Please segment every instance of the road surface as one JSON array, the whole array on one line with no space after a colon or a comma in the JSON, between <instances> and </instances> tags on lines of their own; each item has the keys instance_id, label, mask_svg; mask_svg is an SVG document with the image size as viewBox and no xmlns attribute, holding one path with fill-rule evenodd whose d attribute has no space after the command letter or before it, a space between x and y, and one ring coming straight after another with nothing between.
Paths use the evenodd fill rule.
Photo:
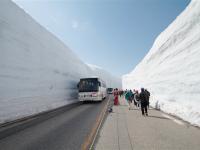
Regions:
<instances>
[{"instance_id":1,"label":"road surface","mask_svg":"<svg viewBox=\"0 0 200 150\"><path fill-rule=\"evenodd\" d=\"M43 121L36 124L9 136L2 139L0 139L0 150L77 150L81 149L82 144L84 143L91 131L95 123L96 119L100 114L103 109L107 103L109 98L108 98L102 102L90 103L84 103L82 104L67 110L53 117L49 118L46 116L49 119Z\"/></svg>"}]
</instances>

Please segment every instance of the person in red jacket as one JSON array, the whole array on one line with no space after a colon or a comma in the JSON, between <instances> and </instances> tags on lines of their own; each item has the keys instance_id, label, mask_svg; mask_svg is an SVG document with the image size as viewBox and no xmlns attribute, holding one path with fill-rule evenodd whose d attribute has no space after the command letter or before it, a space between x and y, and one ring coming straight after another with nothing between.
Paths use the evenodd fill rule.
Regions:
<instances>
[{"instance_id":1,"label":"person in red jacket","mask_svg":"<svg viewBox=\"0 0 200 150\"><path fill-rule=\"evenodd\" d=\"M118 90L117 87L114 91L114 105L119 105L119 101L118 97L119 93L118 94Z\"/></svg>"}]
</instances>

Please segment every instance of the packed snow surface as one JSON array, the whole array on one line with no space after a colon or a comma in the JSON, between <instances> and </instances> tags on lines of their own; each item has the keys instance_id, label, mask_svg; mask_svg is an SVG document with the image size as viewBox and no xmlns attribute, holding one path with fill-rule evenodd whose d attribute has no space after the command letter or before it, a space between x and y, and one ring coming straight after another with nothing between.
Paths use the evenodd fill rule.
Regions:
<instances>
[{"instance_id":1,"label":"packed snow surface","mask_svg":"<svg viewBox=\"0 0 200 150\"><path fill-rule=\"evenodd\" d=\"M178 116L187 121L191 122L192 124L200 126L200 0L193 0L181 14L158 36L149 52L139 64L135 68L132 72L128 74L123 76L122 80L123 88L126 89L139 89L143 87L147 88L151 93L151 106L157 107L166 112Z\"/></svg>"},{"instance_id":2,"label":"packed snow surface","mask_svg":"<svg viewBox=\"0 0 200 150\"><path fill-rule=\"evenodd\" d=\"M89 66L81 61L71 50L53 35L36 22L26 13L14 3L8 0L2 0L0 3L0 123L6 122L58 107L72 103L77 101L77 84L80 78L83 77L98 76L105 80L110 87L121 87L121 80L109 74L109 73L98 67L93 66Z\"/></svg>"}]
</instances>

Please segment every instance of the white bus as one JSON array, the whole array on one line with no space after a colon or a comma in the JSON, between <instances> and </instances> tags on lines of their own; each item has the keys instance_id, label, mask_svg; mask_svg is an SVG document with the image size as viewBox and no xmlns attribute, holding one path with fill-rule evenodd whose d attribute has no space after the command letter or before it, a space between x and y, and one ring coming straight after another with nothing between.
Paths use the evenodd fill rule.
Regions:
<instances>
[{"instance_id":1,"label":"white bus","mask_svg":"<svg viewBox=\"0 0 200 150\"><path fill-rule=\"evenodd\" d=\"M84 78L80 79L80 82L78 84L79 96L78 94L79 101L101 101L106 98L107 93L106 90L106 85L104 81L99 78L95 77L96 78Z\"/></svg>"}]
</instances>

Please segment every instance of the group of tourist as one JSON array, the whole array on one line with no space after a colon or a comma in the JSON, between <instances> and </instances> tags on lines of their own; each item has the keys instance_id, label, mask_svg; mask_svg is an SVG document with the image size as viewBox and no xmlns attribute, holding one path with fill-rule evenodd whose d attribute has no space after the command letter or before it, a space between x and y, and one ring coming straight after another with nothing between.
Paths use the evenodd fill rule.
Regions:
<instances>
[{"instance_id":1,"label":"group of tourist","mask_svg":"<svg viewBox=\"0 0 200 150\"><path fill-rule=\"evenodd\" d=\"M134 104L136 108L140 109L141 107L142 115L144 116L148 116L148 112L149 104L150 93L147 89L141 88L141 92L139 94L138 90L133 89L135 90L131 91L133 90L127 90L123 91L123 90L114 89L113 93L114 97L114 105L118 105L119 103L118 96L120 96L120 98L123 94L124 95L126 100L127 100L129 108L130 111L132 109L132 105Z\"/></svg>"}]
</instances>

